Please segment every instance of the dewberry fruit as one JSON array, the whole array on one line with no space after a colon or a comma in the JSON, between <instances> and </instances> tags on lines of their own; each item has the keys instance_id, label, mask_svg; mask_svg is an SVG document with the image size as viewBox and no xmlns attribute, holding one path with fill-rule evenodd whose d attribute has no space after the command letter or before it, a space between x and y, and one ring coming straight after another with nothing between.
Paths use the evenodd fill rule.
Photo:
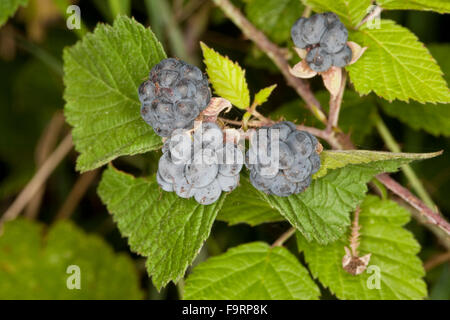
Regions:
<instances>
[{"instance_id":1,"label":"dewberry fruit","mask_svg":"<svg viewBox=\"0 0 450 320\"><path fill-rule=\"evenodd\" d=\"M245 158L247 167L250 171L250 181L254 187L270 195L275 195L283 197L302 192L310 185L312 175L318 171L320 167L320 158L316 150L318 143L317 139L307 132L297 130L294 124L290 122L280 122L269 128L262 128L255 132L251 139L251 144ZM270 154L271 150L276 150L276 146L271 144L278 143L278 154Z\"/></svg>"},{"instance_id":2,"label":"dewberry fruit","mask_svg":"<svg viewBox=\"0 0 450 320\"><path fill-rule=\"evenodd\" d=\"M184 131L174 133L165 143L163 149L163 155L158 163L157 182L163 190L176 193L179 197L186 198L194 197L197 202L204 205L209 205L218 200L222 192L229 192L235 189L239 183L239 176L244 160L244 155L237 145L224 142L223 133L217 125L213 123L205 122L192 133Z\"/></svg>"},{"instance_id":3,"label":"dewberry fruit","mask_svg":"<svg viewBox=\"0 0 450 320\"><path fill-rule=\"evenodd\" d=\"M302 34L303 29L303 25L306 20L305 18L299 18L293 25L291 29L291 37L293 41L295 46L298 48L305 49L308 45L303 39L303 32Z\"/></svg>"},{"instance_id":4,"label":"dewberry fruit","mask_svg":"<svg viewBox=\"0 0 450 320\"><path fill-rule=\"evenodd\" d=\"M141 103L141 115L145 122L152 126L156 134L162 137L167 137L176 129L189 129L193 128L194 120L206 107L210 101L211 95L207 79L198 68L180 60L169 58L163 60L152 68L148 79L141 84L138 90L139 99Z\"/></svg>"},{"instance_id":5,"label":"dewberry fruit","mask_svg":"<svg viewBox=\"0 0 450 320\"><path fill-rule=\"evenodd\" d=\"M315 71L318 72L324 72L328 70L332 65L332 59L331 55L320 47L316 47L309 51L306 57L306 61L310 68Z\"/></svg>"},{"instance_id":6,"label":"dewberry fruit","mask_svg":"<svg viewBox=\"0 0 450 320\"><path fill-rule=\"evenodd\" d=\"M327 30L324 34L320 41L320 47L323 48L326 52L334 54L342 50L344 47L348 39L348 32L344 25L339 21L335 21L329 26Z\"/></svg>"},{"instance_id":7,"label":"dewberry fruit","mask_svg":"<svg viewBox=\"0 0 450 320\"><path fill-rule=\"evenodd\" d=\"M320 72L326 72L331 66L344 67L350 63L352 58L352 52L349 46L346 44L348 39L348 31L340 21L337 15L331 12L327 12L320 14L316 14L309 18L300 18L294 23L291 29L291 36L295 47L307 50L306 62L313 71Z\"/></svg>"},{"instance_id":8,"label":"dewberry fruit","mask_svg":"<svg viewBox=\"0 0 450 320\"><path fill-rule=\"evenodd\" d=\"M352 58L352 52L349 46L345 45L343 49L333 55L332 56L332 64L337 67L343 67L347 65L351 62Z\"/></svg>"},{"instance_id":9,"label":"dewberry fruit","mask_svg":"<svg viewBox=\"0 0 450 320\"><path fill-rule=\"evenodd\" d=\"M321 39L327 28L327 21L325 17L321 14L316 14L304 21L301 31L303 40L309 45L313 45L318 43Z\"/></svg>"}]
</instances>

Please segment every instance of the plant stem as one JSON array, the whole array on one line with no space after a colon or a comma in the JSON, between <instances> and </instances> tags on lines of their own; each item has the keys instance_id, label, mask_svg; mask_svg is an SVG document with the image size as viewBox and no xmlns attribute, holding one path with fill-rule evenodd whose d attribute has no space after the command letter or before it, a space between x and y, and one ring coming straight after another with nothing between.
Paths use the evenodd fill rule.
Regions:
<instances>
[{"instance_id":1,"label":"plant stem","mask_svg":"<svg viewBox=\"0 0 450 320\"><path fill-rule=\"evenodd\" d=\"M446 232L447 236L450 236L450 224L441 216L437 213L433 211L429 208L421 201L416 197L407 189L402 186L394 180L387 174L384 173L377 175L377 179L381 182L390 190L396 194L408 203L415 208L422 214L426 217L429 223L436 225L441 229Z\"/></svg>"},{"instance_id":2,"label":"plant stem","mask_svg":"<svg viewBox=\"0 0 450 320\"><path fill-rule=\"evenodd\" d=\"M351 229L350 243L351 253L352 251L352 256L357 257L358 255L358 248L360 243L359 240L360 235L359 232L360 228L359 221L360 207L358 206L355 211L354 216L354 218Z\"/></svg>"},{"instance_id":3,"label":"plant stem","mask_svg":"<svg viewBox=\"0 0 450 320\"><path fill-rule=\"evenodd\" d=\"M289 238L295 234L296 230L294 227L292 227L289 229L284 233L272 244L272 248L278 246L283 246L283 245Z\"/></svg>"},{"instance_id":4,"label":"plant stem","mask_svg":"<svg viewBox=\"0 0 450 320\"><path fill-rule=\"evenodd\" d=\"M341 85L338 93L335 97L331 95L329 104L330 108L329 113L329 117L326 129L327 132L331 132L333 129L338 127L338 122L343 96L345 90L347 77L346 73L342 68L342 76Z\"/></svg>"},{"instance_id":5,"label":"plant stem","mask_svg":"<svg viewBox=\"0 0 450 320\"><path fill-rule=\"evenodd\" d=\"M401 169L407 178L410 183L412 187L419 196L424 202L428 206L431 208L436 208L435 204L424 187L415 173L409 165L402 165ZM384 142L390 151L398 153L401 152L401 148L395 140L391 133L379 114L375 114L373 117L375 118L375 124L378 131Z\"/></svg>"},{"instance_id":6,"label":"plant stem","mask_svg":"<svg viewBox=\"0 0 450 320\"><path fill-rule=\"evenodd\" d=\"M446 251L448 252L441 253L434 256L424 263L424 268L427 272L443 263L450 261L450 251Z\"/></svg>"},{"instance_id":7,"label":"plant stem","mask_svg":"<svg viewBox=\"0 0 450 320\"><path fill-rule=\"evenodd\" d=\"M56 214L55 219L56 220L68 219L75 211L79 203L85 194L89 187L99 174L99 170L94 170L81 174L77 180L65 201Z\"/></svg>"},{"instance_id":8,"label":"plant stem","mask_svg":"<svg viewBox=\"0 0 450 320\"><path fill-rule=\"evenodd\" d=\"M311 15L312 9L310 6L306 6L302 14L302 17L307 18Z\"/></svg>"},{"instance_id":9,"label":"plant stem","mask_svg":"<svg viewBox=\"0 0 450 320\"><path fill-rule=\"evenodd\" d=\"M381 14L382 10L383 10L381 7L377 6L375 6L371 12L364 18L363 19L356 27L356 29L358 29L367 22L371 20Z\"/></svg>"}]
</instances>

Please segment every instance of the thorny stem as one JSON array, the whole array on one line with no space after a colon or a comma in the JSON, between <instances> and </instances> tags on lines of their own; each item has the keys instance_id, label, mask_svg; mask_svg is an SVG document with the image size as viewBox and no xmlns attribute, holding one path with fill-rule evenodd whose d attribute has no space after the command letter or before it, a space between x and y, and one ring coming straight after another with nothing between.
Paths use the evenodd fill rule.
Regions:
<instances>
[{"instance_id":1,"label":"thorny stem","mask_svg":"<svg viewBox=\"0 0 450 320\"><path fill-rule=\"evenodd\" d=\"M354 216L354 218L351 230L350 242L350 246L352 254L352 256L357 257L358 255L359 239L360 235L359 232L360 228L359 223L359 219L360 207L358 206L355 211Z\"/></svg>"},{"instance_id":2,"label":"thorny stem","mask_svg":"<svg viewBox=\"0 0 450 320\"><path fill-rule=\"evenodd\" d=\"M283 245L291 236L295 234L296 230L296 228L294 227L292 227L289 229L284 233L272 244L272 248L275 247L279 246L283 246Z\"/></svg>"},{"instance_id":3,"label":"thorny stem","mask_svg":"<svg viewBox=\"0 0 450 320\"><path fill-rule=\"evenodd\" d=\"M330 134L323 130L318 129L314 127L312 127L301 125L296 125L298 130L306 131L316 136L325 140L334 141ZM258 120L250 121L246 123L248 127L259 127L274 123L275 121L269 118L263 116L262 114L258 113ZM244 122L239 120L232 120L220 117L218 117L219 120L226 123L242 127L244 124ZM338 144L338 141L333 143Z\"/></svg>"},{"instance_id":4,"label":"thorny stem","mask_svg":"<svg viewBox=\"0 0 450 320\"><path fill-rule=\"evenodd\" d=\"M420 200L416 197L407 189L402 186L394 180L387 174L384 173L377 175L377 179L381 182L390 190L396 194L416 209L423 215L427 218L428 222L439 227L446 232L447 236L450 236L450 224L440 215L429 208Z\"/></svg>"},{"instance_id":5,"label":"thorny stem","mask_svg":"<svg viewBox=\"0 0 450 320\"><path fill-rule=\"evenodd\" d=\"M263 115L254 109L249 109L248 112L249 112L259 120L266 123L267 124L271 124L275 122L269 118L264 117Z\"/></svg>"},{"instance_id":6,"label":"thorny stem","mask_svg":"<svg viewBox=\"0 0 450 320\"><path fill-rule=\"evenodd\" d=\"M228 0L213 0L216 5L220 7L225 14L229 18L240 28L244 35L254 42L259 48L267 54L278 67L289 85L293 87L304 100L311 111L321 122L328 123L326 117L318 101L314 96L307 83L302 80L292 76L289 71L289 65L285 58L281 49L267 38L261 31L254 27L236 7ZM383 183L386 187L399 196L426 217L428 221L437 226L446 233L446 238L442 238L442 234L426 225L435 235L444 242L448 241L448 236L450 233L450 227L448 222L430 209L420 200L405 188L396 182L386 174L377 176L378 180ZM335 149L354 149L353 144L341 134L338 135L332 130L316 136L318 136L325 140ZM367 16L363 19L359 25L363 24L381 12L381 8L377 7Z\"/></svg>"}]
</instances>

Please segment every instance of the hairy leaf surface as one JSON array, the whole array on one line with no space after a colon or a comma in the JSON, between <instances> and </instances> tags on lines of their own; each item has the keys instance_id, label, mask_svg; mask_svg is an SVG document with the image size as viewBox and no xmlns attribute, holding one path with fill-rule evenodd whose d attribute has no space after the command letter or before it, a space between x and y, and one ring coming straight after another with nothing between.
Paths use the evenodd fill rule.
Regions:
<instances>
[{"instance_id":1,"label":"hairy leaf surface","mask_svg":"<svg viewBox=\"0 0 450 320\"><path fill-rule=\"evenodd\" d=\"M413 101L409 103L398 101L394 101L390 103L386 101L380 101L382 107L385 112L391 116L395 117L415 129L422 129L436 136L441 135L450 136L450 106L447 104L423 104ZM450 44L435 44L428 47L434 58L436 59L444 73L444 78L448 84L450 81L450 61L448 58L450 55Z\"/></svg>"},{"instance_id":2,"label":"hairy leaf surface","mask_svg":"<svg viewBox=\"0 0 450 320\"><path fill-rule=\"evenodd\" d=\"M184 299L231 300L238 299L253 300L269 300L318 299L319 289L311 279L307 271L299 262L295 256L283 247L277 247L271 248L268 244L261 242L254 242L236 247L219 256L213 257L195 267L192 274L187 278Z\"/></svg>"},{"instance_id":3,"label":"hairy leaf surface","mask_svg":"<svg viewBox=\"0 0 450 320\"><path fill-rule=\"evenodd\" d=\"M445 81L442 76L442 72L438 65L427 49L412 32L390 20L381 20L380 28L369 29L365 24L358 32L350 32L350 39L360 45L369 47L355 64L345 67L349 70L350 78L356 90L361 94L367 94L373 91L378 95L389 101L396 99L403 101L415 100L422 103L428 102L435 103L450 103L450 92Z\"/></svg>"},{"instance_id":4,"label":"hairy leaf surface","mask_svg":"<svg viewBox=\"0 0 450 320\"><path fill-rule=\"evenodd\" d=\"M183 276L186 269L192 262L208 237L215 218L223 203L224 195L214 204L206 206L198 204L194 199L184 199L179 197L174 193L169 193L161 190L153 176L151 179L137 178L117 170L111 166L105 171L98 189L98 193L117 224L122 236L127 237L131 250L147 258L146 268L158 290L170 281L176 282Z\"/></svg>"},{"instance_id":5,"label":"hairy leaf surface","mask_svg":"<svg viewBox=\"0 0 450 320\"><path fill-rule=\"evenodd\" d=\"M77 169L81 171L91 170L103 165L121 155L131 155L145 152L156 149L161 146L161 139L154 132L152 127L145 123L140 114L140 103L138 97L138 87L143 82L154 65L166 57L162 47L150 29L145 28L134 20L120 15L115 21L113 26L99 24L93 33L87 35L78 43L64 51L64 81L66 87L64 97L66 101L65 112L68 123L73 126L72 134L76 150L81 153L77 161Z\"/></svg>"}]
</instances>

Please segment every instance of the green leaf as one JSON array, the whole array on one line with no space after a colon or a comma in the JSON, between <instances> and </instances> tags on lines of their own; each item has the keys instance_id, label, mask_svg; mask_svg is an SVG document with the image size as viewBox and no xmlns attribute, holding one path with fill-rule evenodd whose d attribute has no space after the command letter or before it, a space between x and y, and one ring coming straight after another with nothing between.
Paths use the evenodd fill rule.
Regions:
<instances>
[{"instance_id":1,"label":"green leaf","mask_svg":"<svg viewBox=\"0 0 450 320\"><path fill-rule=\"evenodd\" d=\"M304 4L310 6L314 11L322 13L323 12L328 12L330 11L336 13L344 24L349 27L355 27L367 14L372 2L371 0L302 0Z\"/></svg>"},{"instance_id":2,"label":"green leaf","mask_svg":"<svg viewBox=\"0 0 450 320\"><path fill-rule=\"evenodd\" d=\"M254 101L256 104L258 106L266 102L273 91L276 87L277 85L275 84L273 85L262 89L257 93L256 93Z\"/></svg>"},{"instance_id":3,"label":"green leaf","mask_svg":"<svg viewBox=\"0 0 450 320\"><path fill-rule=\"evenodd\" d=\"M425 104L425 105L415 102L406 103L398 101L390 103L386 101L379 101L384 111L391 116L396 118L417 130L422 129L436 136L441 135L450 136L450 107L446 104ZM448 83L450 80L450 61L448 57L450 54L450 44L436 44L428 46L428 48L443 70L445 79Z\"/></svg>"},{"instance_id":4,"label":"green leaf","mask_svg":"<svg viewBox=\"0 0 450 320\"><path fill-rule=\"evenodd\" d=\"M321 167L318 172L314 176L314 178L318 178L327 174L328 170L332 169L341 168L351 164L369 164L373 162L390 160L397 161L401 164L415 160L420 160L432 158L442 154L442 151L431 153L396 153L375 151L359 150L332 151L328 150L321 153Z\"/></svg>"},{"instance_id":5,"label":"green leaf","mask_svg":"<svg viewBox=\"0 0 450 320\"><path fill-rule=\"evenodd\" d=\"M422 43L418 41L417 37L407 29L390 20L381 20L381 25L379 29L369 29L365 25L357 32L350 32L350 39L362 46L368 46L367 50L355 64L347 67L352 82L356 90L361 94L367 94L373 91L378 95L388 100L398 99L403 101L416 100L422 103L429 102L435 103L437 102L446 103L450 102L450 92L442 76L442 72L436 62Z\"/></svg>"},{"instance_id":6,"label":"green leaf","mask_svg":"<svg viewBox=\"0 0 450 320\"><path fill-rule=\"evenodd\" d=\"M435 11L441 13L450 13L450 2L447 0L377 0L377 4L381 6L382 8L390 10L399 10L397 9L406 10L416 10L431 11Z\"/></svg>"},{"instance_id":7,"label":"green leaf","mask_svg":"<svg viewBox=\"0 0 450 320\"><path fill-rule=\"evenodd\" d=\"M273 209L267 202L262 200L259 192L251 184L248 177L241 175L239 187L228 195L222 208L217 217L218 220L224 221L231 225L242 223L248 224L252 226L258 225L264 223L280 221L284 220L277 210Z\"/></svg>"},{"instance_id":8,"label":"green leaf","mask_svg":"<svg viewBox=\"0 0 450 320\"><path fill-rule=\"evenodd\" d=\"M249 20L259 29L263 31L269 38L275 42L280 43L287 42L290 38L290 30L294 22L300 17L304 7L299 0L254 0L247 4L245 10Z\"/></svg>"},{"instance_id":9,"label":"green leaf","mask_svg":"<svg viewBox=\"0 0 450 320\"><path fill-rule=\"evenodd\" d=\"M0 28L8 19L8 18L13 16L16 11L19 7L20 6L25 6L28 4L28 0L4 0L0 1Z\"/></svg>"},{"instance_id":10,"label":"green leaf","mask_svg":"<svg viewBox=\"0 0 450 320\"><path fill-rule=\"evenodd\" d=\"M188 200L179 197L174 193L165 192L161 190L153 177L151 179L137 178L109 166L104 172L98 190L98 194L107 207L123 236L128 238L128 243L132 251L147 257L146 265L148 273L152 278L154 284L159 289L167 284L171 280L176 282L183 276L186 269L192 262L208 237L214 220L224 201L224 195L215 203L208 206L200 205L193 199Z\"/></svg>"},{"instance_id":11,"label":"green leaf","mask_svg":"<svg viewBox=\"0 0 450 320\"><path fill-rule=\"evenodd\" d=\"M66 221L57 223L45 231L43 225L26 220L19 219L5 224L0 240L0 299L136 299L142 298L142 293L139 288L139 277L132 261L126 254L115 254L110 246L101 237L86 234L72 223ZM67 284L68 278L75 275L73 271L67 272L70 265L78 266L80 271L80 289L68 289Z\"/></svg>"},{"instance_id":12,"label":"green leaf","mask_svg":"<svg viewBox=\"0 0 450 320\"><path fill-rule=\"evenodd\" d=\"M156 135L151 127L143 121L140 115L140 104L137 91L140 84L147 77L151 67L166 57L160 44L150 30L145 28L133 19L123 16L119 16L112 27L108 25L100 24L92 34L88 34L80 41L72 47L64 50L64 81L66 87L64 97L66 101L65 114L68 122L74 127L72 133L76 149L81 153L77 161L77 169L81 171L92 170L122 155L132 155L156 149L161 146L161 139Z\"/></svg>"},{"instance_id":13,"label":"green leaf","mask_svg":"<svg viewBox=\"0 0 450 320\"><path fill-rule=\"evenodd\" d=\"M342 259L345 253L344 246L349 246L349 232L339 240L327 246L321 246L316 243L307 243L299 233L297 239L298 239L299 250L303 251L305 259L314 277L319 279L319 281L340 299L363 299L367 300L392 299L423 299L427 294L426 285L422 278L425 274L420 259L416 256L421 248L410 232L401 227L409 221L409 212L391 200L382 200L374 196L368 196L362 204L359 220L361 238L360 236L359 256L371 253L368 269L364 273L354 276L346 272L342 267ZM380 289L369 289L368 283L375 284L374 280L376 273L370 268L379 268L380 273Z\"/></svg>"},{"instance_id":14,"label":"green leaf","mask_svg":"<svg viewBox=\"0 0 450 320\"><path fill-rule=\"evenodd\" d=\"M299 262L295 256L283 247L277 247L271 248L268 244L261 242L254 242L236 247L219 256L213 257L195 267L192 274L187 278L184 295L184 299L215 300L288 300L298 299L305 300L317 299L320 293L319 289L311 279L307 271Z\"/></svg>"},{"instance_id":15,"label":"green leaf","mask_svg":"<svg viewBox=\"0 0 450 320\"><path fill-rule=\"evenodd\" d=\"M230 101L234 105L239 108L244 109L248 108L250 105L250 95L245 76L245 71L236 63L232 61L227 57L221 55L203 43L200 43L203 52L204 62L207 66L206 70L210 81L211 82L216 94Z\"/></svg>"}]
</instances>

